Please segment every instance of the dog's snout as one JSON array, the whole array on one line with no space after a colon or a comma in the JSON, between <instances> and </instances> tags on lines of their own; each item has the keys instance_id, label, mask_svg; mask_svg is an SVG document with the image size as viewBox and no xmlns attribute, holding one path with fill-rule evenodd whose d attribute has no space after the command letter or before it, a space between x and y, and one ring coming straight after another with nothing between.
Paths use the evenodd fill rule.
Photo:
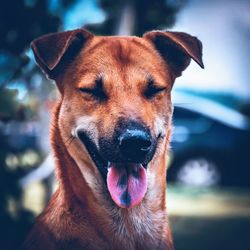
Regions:
<instances>
[{"instance_id":1,"label":"dog's snout","mask_svg":"<svg viewBox=\"0 0 250 250\"><path fill-rule=\"evenodd\" d=\"M132 120L126 119L121 118L116 124L111 138L101 138L99 141L99 147L103 158L110 162L121 163L137 163L142 164L145 166L147 165L154 155L156 148L157 142L155 137L151 133L150 127L145 124L141 121Z\"/></svg>"},{"instance_id":2,"label":"dog's snout","mask_svg":"<svg viewBox=\"0 0 250 250\"><path fill-rule=\"evenodd\" d=\"M119 147L122 155L129 160L134 160L135 162L144 157L149 153L152 144L150 136L146 132L139 130L136 129L132 130L126 130L119 138Z\"/></svg>"}]
</instances>

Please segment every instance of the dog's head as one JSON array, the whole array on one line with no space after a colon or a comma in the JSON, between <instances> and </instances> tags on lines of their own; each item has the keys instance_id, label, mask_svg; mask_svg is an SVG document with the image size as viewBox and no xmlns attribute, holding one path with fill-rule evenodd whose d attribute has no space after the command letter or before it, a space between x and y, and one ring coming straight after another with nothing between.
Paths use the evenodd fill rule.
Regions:
<instances>
[{"instance_id":1,"label":"dog's head","mask_svg":"<svg viewBox=\"0 0 250 250\"><path fill-rule=\"evenodd\" d=\"M102 177L114 202L121 207L132 207L139 203L143 198L147 189L147 173L158 158L165 158L165 152L170 134L172 107L170 94L174 81L190 63L191 57L203 68L201 42L196 38L185 33L153 31L145 34L142 38L136 37L109 37L95 36L82 28L72 31L50 34L37 39L31 44L37 62L48 77L55 80L61 95L61 105L58 120L60 134L70 154L77 163L82 173L86 176L86 172L95 173L97 179ZM67 143L72 136L76 138L68 147Z\"/></svg>"}]
</instances>

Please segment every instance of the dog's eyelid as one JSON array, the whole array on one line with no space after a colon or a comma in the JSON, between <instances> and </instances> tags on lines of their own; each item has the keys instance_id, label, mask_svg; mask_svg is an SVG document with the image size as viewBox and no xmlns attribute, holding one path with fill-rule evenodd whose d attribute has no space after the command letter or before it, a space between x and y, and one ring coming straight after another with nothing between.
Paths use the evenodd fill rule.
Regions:
<instances>
[{"instance_id":1,"label":"dog's eyelid","mask_svg":"<svg viewBox=\"0 0 250 250\"><path fill-rule=\"evenodd\" d=\"M103 88L103 76L102 75L98 75L96 79L95 78L95 83L97 88Z\"/></svg>"},{"instance_id":2,"label":"dog's eyelid","mask_svg":"<svg viewBox=\"0 0 250 250\"><path fill-rule=\"evenodd\" d=\"M79 88L78 88L81 92L88 93L93 93L95 90L95 88L81 87Z\"/></svg>"},{"instance_id":3,"label":"dog's eyelid","mask_svg":"<svg viewBox=\"0 0 250 250\"><path fill-rule=\"evenodd\" d=\"M99 100L102 101L106 100L108 97L106 92L103 87L103 81L101 77L98 77L95 81L95 85L90 87L83 87L77 88L83 93L85 93L90 95L94 98Z\"/></svg>"},{"instance_id":4,"label":"dog's eyelid","mask_svg":"<svg viewBox=\"0 0 250 250\"><path fill-rule=\"evenodd\" d=\"M149 85L153 85L155 81L154 80L154 79L151 74L147 74L147 84Z\"/></svg>"},{"instance_id":5,"label":"dog's eyelid","mask_svg":"<svg viewBox=\"0 0 250 250\"><path fill-rule=\"evenodd\" d=\"M159 83L156 81L155 80L152 76L153 75L148 75L147 78L147 85L146 89L150 89L150 88L158 90L160 90L162 89L163 90L168 88L164 85L160 83Z\"/></svg>"},{"instance_id":6,"label":"dog's eyelid","mask_svg":"<svg viewBox=\"0 0 250 250\"><path fill-rule=\"evenodd\" d=\"M158 91L167 89L167 87L163 85L155 83L154 84L147 87L147 89L150 89Z\"/></svg>"},{"instance_id":7,"label":"dog's eyelid","mask_svg":"<svg viewBox=\"0 0 250 250\"><path fill-rule=\"evenodd\" d=\"M168 89L167 88L166 86L156 85L154 82L153 84L149 84L146 88L144 92L144 96L148 99L152 99L154 97L159 93L164 91Z\"/></svg>"}]
</instances>

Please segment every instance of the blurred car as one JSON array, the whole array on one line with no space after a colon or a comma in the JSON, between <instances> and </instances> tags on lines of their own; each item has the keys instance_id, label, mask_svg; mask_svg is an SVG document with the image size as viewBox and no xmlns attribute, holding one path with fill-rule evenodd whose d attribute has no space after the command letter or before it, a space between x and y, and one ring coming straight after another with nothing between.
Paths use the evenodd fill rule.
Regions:
<instances>
[{"instance_id":1,"label":"blurred car","mask_svg":"<svg viewBox=\"0 0 250 250\"><path fill-rule=\"evenodd\" d=\"M248 117L232 109L210 100L185 94L179 94L175 100L181 100L181 105L175 104L173 119L173 123L174 127L171 146L170 165L168 172L168 181L189 185L202 186L214 186L218 185L237 186L250 186L250 123Z\"/></svg>"}]
</instances>

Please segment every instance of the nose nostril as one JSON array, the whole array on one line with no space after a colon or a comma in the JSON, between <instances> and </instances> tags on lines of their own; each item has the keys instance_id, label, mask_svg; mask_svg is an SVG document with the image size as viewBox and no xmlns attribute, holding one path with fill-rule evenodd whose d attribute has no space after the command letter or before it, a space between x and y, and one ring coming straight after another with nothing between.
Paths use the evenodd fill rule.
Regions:
<instances>
[{"instance_id":1,"label":"nose nostril","mask_svg":"<svg viewBox=\"0 0 250 250\"><path fill-rule=\"evenodd\" d=\"M123 156L130 159L130 160L134 160L136 161L142 159L140 158L146 156L149 151L150 151L152 143L149 135L146 133L142 131L133 131L133 133L124 133L119 139L119 145L121 152Z\"/></svg>"},{"instance_id":2,"label":"nose nostril","mask_svg":"<svg viewBox=\"0 0 250 250\"><path fill-rule=\"evenodd\" d=\"M146 146L148 147L145 146L143 147L141 147L140 150L145 152L150 150L150 146Z\"/></svg>"},{"instance_id":3,"label":"nose nostril","mask_svg":"<svg viewBox=\"0 0 250 250\"><path fill-rule=\"evenodd\" d=\"M141 148L139 149L143 151L147 151L149 150L151 145L151 141L150 140L140 139L137 141L134 142L137 143L138 147L139 148Z\"/></svg>"}]
</instances>

